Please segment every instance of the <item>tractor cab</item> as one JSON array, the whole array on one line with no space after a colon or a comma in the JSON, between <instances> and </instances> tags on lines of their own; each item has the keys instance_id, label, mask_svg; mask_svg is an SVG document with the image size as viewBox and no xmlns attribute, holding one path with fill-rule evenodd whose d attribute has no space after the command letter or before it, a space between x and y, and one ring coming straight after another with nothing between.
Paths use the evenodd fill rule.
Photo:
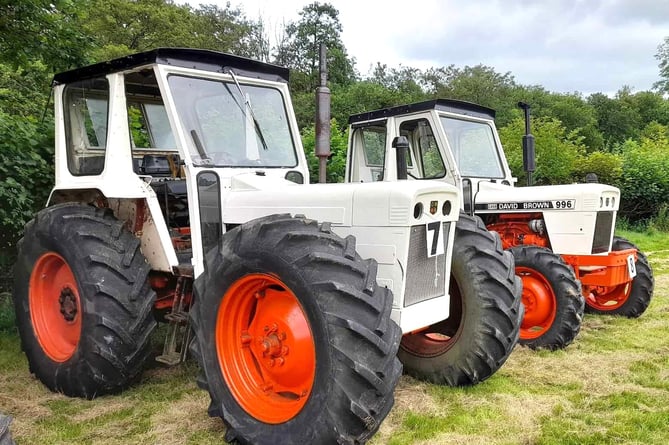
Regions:
<instances>
[{"instance_id":1,"label":"tractor cab","mask_svg":"<svg viewBox=\"0 0 669 445\"><path fill-rule=\"evenodd\" d=\"M526 314L521 331L521 342L533 347L560 348L570 343L579 331L584 297L590 311L638 316L646 309L652 293L652 275L645 256L629 243L614 236L615 221L620 202L620 191L616 187L594 183L542 186L516 187L494 123L495 110L467 102L439 99L357 114L349 117L350 135L345 179L350 182L398 181L395 151L400 150L393 142L398 137L406 137L408 144L405 148L407 179L417 181L437 179L456 186L462 192L462 208L465 213L480 215L489 230L499 233L505 249L511 249L516 259L517 272L523 277ZM567 265L573 268L574 274L569 287L553 286L560 276L573 276ZM533 268L539 256L545 258L543 270L537 273ZM526 110L526 139L531 138L529 131L529 106L520 103ZM638 269L643 271L642 284L633 285ZM533 154L527 156L533 164Z\"/></svg>"}]
</instances>

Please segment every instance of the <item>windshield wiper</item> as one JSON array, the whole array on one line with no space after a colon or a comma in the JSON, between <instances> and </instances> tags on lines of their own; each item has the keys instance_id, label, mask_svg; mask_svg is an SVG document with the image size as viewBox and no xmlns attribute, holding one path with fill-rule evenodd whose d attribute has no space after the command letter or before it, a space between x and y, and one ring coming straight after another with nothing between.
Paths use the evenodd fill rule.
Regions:
<instances>
[{"instance_id":1,"label":"windshield wiper","mask_svg":"<svg viewBox=\"0 0 669 445\"><path fill-rule=\"evenodd\" d=\"M254 112L247 97L244 93L233 71L230 69L228 71L238 89L240 94L244 100L244 104L248 109L252 118L255 130L262 144L264 150L268 150L268 146L266 142L258 121L255 116ZM242 109L243 113L246 115L246 110ZM237 104L241 107L241 105Z\"/></svg>"}]
</instances>

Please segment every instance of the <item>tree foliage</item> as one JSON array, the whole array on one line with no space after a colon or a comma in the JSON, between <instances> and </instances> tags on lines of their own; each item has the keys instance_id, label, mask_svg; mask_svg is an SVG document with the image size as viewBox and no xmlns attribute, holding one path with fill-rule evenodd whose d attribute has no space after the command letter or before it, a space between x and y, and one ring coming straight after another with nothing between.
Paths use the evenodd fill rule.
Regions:
<instances>
[{"instance_id":1,"label":"tree foliage","mask_svg":"<svg viewBox=\"0 0 669 445\"><path fill-rule=\"evenodd\" d=\"M666 36L663 41L658 47L655 57L659 62L659 67L660 71L659 75L661 79L654 83L654 88L661 92L669 93L669 36Z\"/></svg>"},{"instance_id":2,"label":"tree foliage","mask_svg":"<svg viewBox=\"0 0 669 445\"><path fill-rule=\"evenodd\" d=\"M343 182L344 180L348 139L348 131L339 131L336 119L331 119L331 155L328 159L327 164L327 182L332 183ZM303 146L306 155L309 168L311 183L318 183L319 177L319 160L315 155L315 127L306 127L301 134Z\"/></svg>"},{"instance_id":3,"label":"tree foliage","mask_svg":"<svg viewBox=\"0 0 669 445\"><path fill-rule=\"evenodd\" d=\"M531 124L532 132L535 137L536 147L536 170L533 176L535 185L563 184L571 182L577 164L585 154L585 147L582 143L582 139L577 132L567 132L561 122L554 118L533 118ZM523 169L521 140L525 130L524 119L516 119L499 131L509 165L513 173L519 180L519 184L526 184L526 173Z\"/></svg>"},{"instance_id":4,"label":"tree foliage","mask_svg":"<svg viewBox=\"0 0 669 445\"><path fill-rule=\"evenodd\" d=\"M330 83L338 85L347 85L354 81L356 76L353 60L349 58L341 38L342 26L339 20L339 12L335 7L328 3L313 2L302 9L299 14L300 18L297 22L290 22L285 29L283 39L279 44L274 57L274 62L292 69L306 75L302 81L293 86L293 91L312 91L319 84L319 56L321 42L327 46L327 61Z\"/></svg>"},{"instance_id":5,"label":"tree foliage","mask_svg":"<svg viewBox=\"0 0 669 445\"><path fill-rule=\"evenodd\" d=\"M264 59L268 58L268 44L260 24L247 19L240 9L230 7L229 2L224 8L214 5L202 5L196 10L187 5L177 5L171 0L89 0L92 7L83 21L84 28L94 40L95 48L92 52L92 59L99 61L164 46L169 47L193 47L234 53L239 55Z\"/></svg>"},{"instance_id":6,"label":"tree foliage","mask_svg":"<svg viewBox=\"0 0 669 445\"><path fill-rule=\"evenodd\" d=\"M53 70L62 70L85 63L87 59L86 55L91 43L90 36L84 33L80 26L81 13L88 7L88 0L77 2L70 0L25 0L21 1L0 1L0 63L7 63L15 68L38 60Z\"/></svg>"},{"instance_id":7,"label":"tree foliage","mask_svg":"<svg viewBox=\"0 0 669 445\"><path fill-rule=\"evenodd\" d=\"M301 9L298 19L278 31L279 43L272 49L261 19L249 19L239 6L204 4L194 7L177 0L8 0L0 1L0 250L13 245L23 225L45 201L53 182L53 130L52 109L44 109L49 99L51 77L55 72L161 46L195 47L226 52L277 63L291 68L291 95L314 181L318 160L313 156L315 103L313 91L318 83L319 42L328 45L329 85L332 91L332 156L328 162L328 180L334 183L343 179L347 141L346 122L351 114L439 97L470 101L497 110L496 120L513 171L524 184L520 140L523 133L522 114L516 105L519 100L532 105L538 169L534 177L540 185L582 181L586 173L595 172L601 181L622 188L621 213L632 219L652 217L662 205L669 206L669 100L663 95L669 93L669 36L658 46L659 78L654 91L634 91L623 85L616 94L553 93L538 85L519 85L511 72L501 73L488 65L446 66L423 69L402 65L393 68L379 61L370 76L361 80L342 40L343 27L337 9L330 3L313 2Z\"/></svg>"},{"instance_id":8,"label":"tree foliage","mask_svg":"<svg viewBox=\"0 0 669 445\"><path fill-rule=\"evenodd\" d=\"M53 121L49 119L41 123L34 118L8 114L0 109L0 179L0 250L10 249L21 235L24 224L33 216L35 210L45 203L53 184L53 142L52 135Z\"/></svg>"},{"instance_id":9,"label":"tree foliage","mask_svg":"<svg viewBox=\"0 0 669 445\"><path fill-rule=\"evenodd\" d=\"M623 160L623 171L618 185L621 190L622 199L621 204L621 213L633 220L646 219L655 215L662 204L669 204L669 140L666 136L655 140L642 137L641 141L628 140L621 147L621 156Z\"/></svg>"}]
</instances>

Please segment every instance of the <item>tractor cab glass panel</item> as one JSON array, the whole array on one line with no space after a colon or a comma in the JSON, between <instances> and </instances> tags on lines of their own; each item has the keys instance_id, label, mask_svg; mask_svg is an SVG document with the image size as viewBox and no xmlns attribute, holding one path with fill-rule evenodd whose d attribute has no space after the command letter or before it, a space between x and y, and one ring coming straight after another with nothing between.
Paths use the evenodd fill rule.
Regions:
<instances>
[{"instance_id":1,"label":"tractor cab glass panel","mask_svg":"<svg viewBox=\"0 0 669 445\"><path fill-rule=\"evenodd\" d=\"M407 165L408 173L416 179L428 179L441 178L445 176L446 172L445 166L433 131L429 123L426 119L418 119L420 120L406 121L400 125L400 135L407 137L410 146L407 158ZM415 163L411 160L415 158Z\"/></svg>"},{"instance_id":2,"label":"tractor cab glass panel","mask_svg":"<svg viewBox=\"0 0 669 445\"><path fill-rule=\"evenodd\" d=\"M176 151L176 145L164 105L161 103L155 103L128 101L128 116L133 147L150 149L151 148L172 151Z\"/></svg>"},{"instance_id":3,"label":"tractor cab glass panel","mask_svg":"<svg viewBox=\"0 0 669 445\"><path fill-rule=\"evenodd\" d=\"M171 128L155 74L153 69L144 69L139 71L127 73L124 78L129 130L131 142L133 169L137 174L155 176L178 176L178 156L174 133Z\"/></svg>"},{"instance_id":4,"label":"tractor cab glass panel","mask_svg":"<svg viewBox=\"0 0 669 445\"><path fill-rule=\"evenodd\" d=\"M107 134L108 109L109 97L109 86L106 78L101 78L71 83L64 88L64 114L66 134L68 169L72 175L100 175L104 168Z\"/></svg>"},{"instance_id":5,"label":"tractor cab glass panel","mask_svg":"<svg viewBox=\"0 0 669 445\"><path fill-rule=\"evenodd\" d=\"M493 130L489 124L441 116L441 122L457 165L461 175L465 177L500 178L505 178L497 147L495 142Z\"/></svg>"},{"instance_id":6,"label":"tractor cab glass panel","mask_svg":"<svg viewBox=\"0 0 669 445\"><path fill-rule=\"evenodd\" d=\"M386 130L385 126L367 126L354 129L353 138L353 148L351 166L351 181L358 182L367 182L382 181L384 177L384 170L386 139Z\"/></svg>"},{"instance_id":7,"label":"tractor cab glass panel","mask_svg":"<svg viewBox=\"0 0 669 445\"><path fill-rule=\"evenodd\" d=\"M168 80L179 116L186 135L190 140L188 145L195 165L225 167L296 167L297 157L291 133L283 96L279 90L273 88L241 84L239 88L235 83L171 75Z\"/></svg>"}]
</instances>

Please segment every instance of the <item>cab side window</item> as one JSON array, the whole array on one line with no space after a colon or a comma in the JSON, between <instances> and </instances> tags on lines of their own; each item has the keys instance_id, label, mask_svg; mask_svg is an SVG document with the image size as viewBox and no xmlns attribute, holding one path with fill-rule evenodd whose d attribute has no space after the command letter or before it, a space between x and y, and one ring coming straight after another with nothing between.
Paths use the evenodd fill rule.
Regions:
<instances>
[{"instance_id":1,"label":"cab side window","mask_svg":"<svg viewBox=\"0 0 669 445\"><path fill-rule=\"evenodd\" d=\"M377 125L372 126L367 126L354 129L353 142L354 140L351 164L351 181L358 182L367 182L382 181L384 177L384 169L386 142L386 130L385 126Z\"/></svg>"},{"instance_id":2,"label":"cab side window","mask_svg":"<svg viewBox=\"0 0 669 445\"><path fill-rule=\"evenodd\" d=\"M411 154L415 157L417 166L409 165L410 172L418 169L416 176L425 179L441 178L445 176L446 171L434 133L429 123L426 119L420 119L416 120L402 122L400 126L400 134L407 137L409 141Z\"/></svg>"},{"instance_id":3,"label":"cab side window","mask_svg":"<svg viewBox=\"0 0 669 445\"><path fill-rule=\"evenodd\" d=\"M100 175L104 169L107 135L109 95L109 84L105 78L98 78L71 83L64 88L64 112L66 135L68 169L74 176L91 175Z\"/></svg>"}]
</instances>

